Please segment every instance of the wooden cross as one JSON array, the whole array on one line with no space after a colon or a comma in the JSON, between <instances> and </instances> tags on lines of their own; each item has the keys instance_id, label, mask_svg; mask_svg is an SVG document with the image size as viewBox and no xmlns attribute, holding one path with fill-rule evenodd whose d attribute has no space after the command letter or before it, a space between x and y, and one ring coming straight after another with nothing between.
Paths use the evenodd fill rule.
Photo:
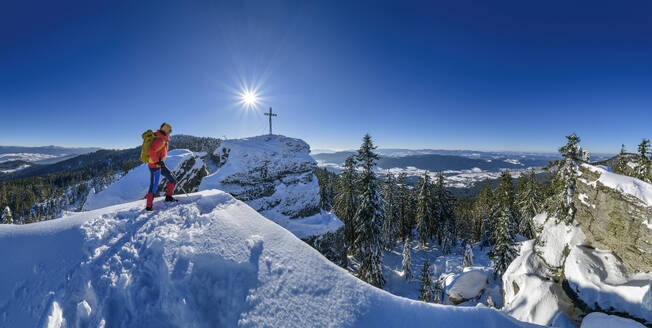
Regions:
<instances>
[{"instance_id":1,"label":"wooden cross","mask_svg":"<svg viewBox=\"0 0 652 328\"><path fill-rule=\"evenodd\" d=\"M277 116L277 114L273 113L272 112L272 107L269 108L269 113L264 113L264 115L269 116L269 133L271 136L272 132L272 118L273 116Z\"/></svg>"}]
</instances>

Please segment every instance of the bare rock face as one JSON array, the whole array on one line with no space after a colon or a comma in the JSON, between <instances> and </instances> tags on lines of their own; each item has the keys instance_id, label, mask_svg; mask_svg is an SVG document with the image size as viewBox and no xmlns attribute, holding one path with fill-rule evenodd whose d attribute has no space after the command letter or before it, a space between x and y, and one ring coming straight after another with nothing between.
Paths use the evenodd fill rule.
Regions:
<instances>
[{"instance_id":1,"label":"bare rock face","mask_svg":"<svg viewBox=\"0 0 652 328\"><path fill-rule=\"evenodd\" d=\"M577 209L576 219L579 223L582 230L586 236L586 243L597 248L610 250L619 257L630 269L640 272L647 272L652 271L652 228L649 223L652 219L652 208L639 198L631 194L614 189L612 184L604 183L601 178L602 175L613 174L602 170L597 170L592 167L584 165L580 167L581 177L578 182L575 202Z\"/></svg>"}]
</instances>

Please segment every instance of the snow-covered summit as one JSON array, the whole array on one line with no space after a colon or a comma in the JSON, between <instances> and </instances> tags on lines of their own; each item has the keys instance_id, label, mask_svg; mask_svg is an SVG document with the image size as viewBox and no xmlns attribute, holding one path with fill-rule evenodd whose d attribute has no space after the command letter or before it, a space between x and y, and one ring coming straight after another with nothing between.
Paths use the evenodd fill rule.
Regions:
<instances>
[{"instance_id":1,"label":"snow-covered summit","mask_svg":"<svg viewBox=\"0 0 652 328\"><path fill-rule=\"evenodd\" d=\"M189 195L190 199L172 205L159 203L161 207L154 213L145 212L140 201L75 214L61 219L26 225L0 225L0 255L3 265L0 275L0 326L5 327L261 327L419 327L431 326L452 327L525 327L529 326L492 309L484 307L458 307L429 304L398 297L364 283L330 262L315 250L229 194L216 190L209 190Z\"/></svg>"},{"instance_id":2,"label":"snow-covered summit","mask_svg":"<svg viewBox=\"0 0 652 328\"><path fill-rule=\"evenodd\" d=\"M213 154L219 163L216 172L204 178L198 190L221 189L244 201L253 208L302 238L336 230L342 226L341 221L333 214L320 212L320 201L319 184L313 172L317 165L316 161L309 155L310 151L309 145L304 140L278 135L263 135L241 139L224 140Z\"/></svg>"}]
</instances>

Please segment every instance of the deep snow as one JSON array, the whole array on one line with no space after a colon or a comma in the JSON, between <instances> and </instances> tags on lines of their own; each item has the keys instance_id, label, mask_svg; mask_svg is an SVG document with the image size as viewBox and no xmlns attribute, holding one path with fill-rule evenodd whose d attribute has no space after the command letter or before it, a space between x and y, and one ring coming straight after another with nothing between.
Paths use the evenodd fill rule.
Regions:
<instances>
[{"instance_id":1,"label":"deep snow","mask_svg":"<svg viewBox=\"0 0 652 328\"><path fill-rule=\"evenodd\" d=\"M156 198L154 213L143 212L143 200L76 214L61 219L26 225L0 225L0 258L4 259L0 276L0 327L63 327L78 326L101 327L310 327L420 327L430 326L453 327L522 327L529 326L492 309L484 307L456 307L429 304L398 297L364 283L330 262L319 253L287 231L228 194L217 189L191 194L193 201L169 205Z\"/></svg>"},{"instance_id":2,"label":"deep snow","mask_svg":"<svg viewBox=\"0 0 652 328\"><path fill-rule=\"evenodd\" d=\"M83 207L83 210L92 210L133 201L145 198L150 184L150 172L147 164L142 164L129 172L122 178L105 189L97 193L90 193ZM188 150L180 149L169 151L166 162L166 166L173 172L178 169L183 162L194 156L194 153ZM164 178L162 177L160 183L163 183ZM202 162L198 159L197 164Z\"/></svg>"}]
</instances>

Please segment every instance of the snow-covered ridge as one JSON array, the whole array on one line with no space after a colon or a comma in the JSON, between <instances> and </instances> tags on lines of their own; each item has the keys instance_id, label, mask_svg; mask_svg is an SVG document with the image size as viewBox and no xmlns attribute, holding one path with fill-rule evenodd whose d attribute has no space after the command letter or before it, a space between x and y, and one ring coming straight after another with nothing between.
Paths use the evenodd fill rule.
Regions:
<instances>
[{"instance_id":1,"label":"snow-covered ridge","mask_svg":"<svg viewBox=\"0 0 652 328\"><path fill-rule=\"evenodd\" d=\"M91 191L83 207L84 210L92 210L109 206L133 201L145 198L150 182L150 172L147 164L142 164L131 171L119 180L100 192L95 194ZM176 175L181 165L192 158L195 160L195 167L201 168L204 164L197 154L187 150L171 150L168 154L166 162L167 167ZM163 177L159 183L163 185Z\"/></svg>"},{"instance_id":2,"label":"snow-covered ridge","mask_svg":"<svg viewBox=\"0 0 652 328\"><path fill-rule=\"evenodd\" d=\"M330 262L315 250L244 203L221 191L209 190L189 195L192 198L173 205L159 203L163 207L152 213L145 212L140 201L75 214L61 219L20 226L0 225L0 256L3 260L3 268L0 272L0 327L44 326L49 327L289 327L431 327L526 327L530 326L487 307L459 307L434 305L398 297L364 283Z\"/></svg>"}]
</instances>

